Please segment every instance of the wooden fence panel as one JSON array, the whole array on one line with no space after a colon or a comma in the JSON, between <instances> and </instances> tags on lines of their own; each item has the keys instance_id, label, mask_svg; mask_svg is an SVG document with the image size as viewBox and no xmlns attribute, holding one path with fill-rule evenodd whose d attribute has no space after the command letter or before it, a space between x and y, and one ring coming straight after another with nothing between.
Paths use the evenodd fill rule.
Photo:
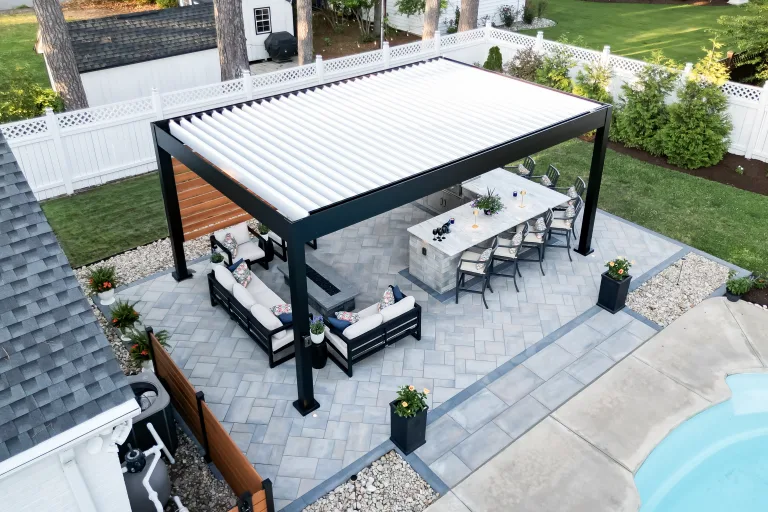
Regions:
<instances>
[{"instance_id":1,"label":"wooden fence panel","mask_svg":"<svg viewBox=\"0 0 768 512\"><path fill-rule=\"evenodd\" d=\"M254 494L254 510L258 511L267 510L266 505L257 507L255 503L267 502L262 479L205 403L201 401L204 430L200 422L200 415L195 389L167 352L158 342L154 334L150 334L151 351L157 376L165 386L175 407L200 443L208 448L210 458L237 496L247 492ZM203 431L207 436L207 444Z\"/></svg>"}]
</instances>

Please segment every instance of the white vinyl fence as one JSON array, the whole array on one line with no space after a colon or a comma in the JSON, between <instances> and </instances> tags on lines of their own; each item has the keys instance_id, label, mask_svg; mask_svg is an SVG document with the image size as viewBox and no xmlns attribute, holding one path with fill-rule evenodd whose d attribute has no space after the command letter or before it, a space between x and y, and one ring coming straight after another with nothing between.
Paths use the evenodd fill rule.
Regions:
<instances>
[{"instance_id":1,"label":"white vinyl fence","mask_svg":"<svg viewBox=\"0 0 768 512\"><path fill-rule=\"evenodd\" d=\"M389 48L386 42L383 49L325 61L319 55L315 63L251 77L246 71L244 78L196 88L164 93L154 92L151 97L59 114L48 112L46 116L0 126L37 198L45 199L153 170L156 166L150 127L150 122L352 77L441 55L466 63L484 62L490 46L499 45L506 63L519 48L534 46L544 52L560 44L544 40L542 36L532 37L487 26L479 29ZM723 87L728 96L733 125L731 152L768 161L768 95L764 89L729 82ZM605 59L612 65L616 75L611 87L614 97L618 97L620 83L634 78L634 74L646 63L612 55L608 51L598 52L576 47L569 47L580 64Z\"/></svg>"}]
</instances>

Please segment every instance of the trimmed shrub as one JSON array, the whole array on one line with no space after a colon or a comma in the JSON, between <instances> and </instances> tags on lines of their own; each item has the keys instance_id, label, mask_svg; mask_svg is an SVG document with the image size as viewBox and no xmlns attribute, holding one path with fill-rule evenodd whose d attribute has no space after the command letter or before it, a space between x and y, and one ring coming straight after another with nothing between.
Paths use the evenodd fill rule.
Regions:
<instances>
[{"instance_id":1,"label":"trimmed shrub","mask_svg":"<svg viewBox=\"0 0 768 512\"><path fill-rule=\"evenodd\" d=\"M506 71L509 75L529 81L535 82L537 70L542 66L543 61L543 57L531 47L527 47L518 51L510 61L506 64Z\"/></svg>"},{"instance_id":2,"label":"trimmed shrub","mask_svg":"<svg viewBox=\"0 0 768 512\"><path fill-rule=\"evenodd\" d=\"M570 50L566 47L562 46L557 46L553 51L543 57L542 63L536 72L536 82L543 85L567 92L573 91L573 83L569 75L569 71L575 62ZM564 40L559 42L565 42Z\"/></svg>"},{"instance_id":3,"label":"trimmed shrub","mask_svg":"<svg viewBox=\"0 0 768 512\"><path fill-rule=\"evenodd\" d=\"M503 72L502 56L500 50L498 46L494 46L489 49L489 51L487 59L483 65L483 68L494 71Z\"/></svg>"},{"instance_id":4,"label":"trimmed shrub","mask_svg":"<svg viewBox=\"0 0 768 512\"><path fill-rule=\"evenodd\" d=\"M156 4L160 7L164 9L170 8L177 7L179 6L178 1L179 0L156 0Z\"/></svg>"},{"instance_id":5,"label":"trimmed shrub","mask_svg":"<svg viewBox=\"0 0 768 512\"><path fill-rule=\"evenodd\" d=\"M524 23L529 25L532 24L535 18L535 6L533 5L532 0L526 0L522 12L522 19Z\"/></svg>"},{"instance_id":6,"label":"trimmed shrub","mask_svg":"<svg viewBox=\"0 0 768 512\"><path fill-rule=\"evenodd\" d=\"M660 52L654 52L652 57L648 61L650 65L643 68L638 74L635 82L622 85L622 93L619 106L615 112L615 122L611 137L629 147L641 148L656 156L663 154L663 143L662 132L669 119L669 111L664 99L674 90L679 69L675 62L665 58Z\"/></svg>"},{"instance_id":7,"label":"trimmed shrub","mask_svg":"<svg viewBox=\"0 0 768 512\"><path fill-rule=\"evenodd\" d=\"M5 88L0 88L0 123L4 123L32 118L44 115L44 108L51 108L56 112L64 111L64 105L60 96L51 89L42 87L32 79L28 72L23 68L18 68L15 76Z\"/></svg>"},{"instance_id":8,"label":"trimmed shrub","mask_svg":"<svg viewBox=\"0 0 768 512\"><path fill-rule=\"evenodd\" d=\"M608 89L613 73L612 67L605 65L598 62L585 64L578 72L573 91L577 95L598 101L609 103L613 101Z\"/></svg>"}]
</instances>

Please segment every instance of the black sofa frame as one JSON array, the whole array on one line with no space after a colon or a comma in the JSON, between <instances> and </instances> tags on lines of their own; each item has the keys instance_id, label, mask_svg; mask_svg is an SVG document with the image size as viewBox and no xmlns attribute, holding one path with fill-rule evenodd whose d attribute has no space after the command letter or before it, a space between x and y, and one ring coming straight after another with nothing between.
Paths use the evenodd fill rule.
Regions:
<instances>
[{"instance_id":1,"label":"black sofa frame","mask_svg":"<svg viewBox=\"0 0 768 512\"><path fill-rule=\"evenodd\" d=\"M324 321L331 332L340 338L347 346L347 358L343 356L330 341L326 340L328 355L340 369L350 377L352 377L354 364L409 335L413 336L416 340L421 340L421 320L422 314L420 305L416 302L413 309L380 325L375 328L352 339L346 338L343 333L334 327L325 318Z\"/></svg>"},{"instance_id":2,"label":"black sofa frame","mask_svg":"<svg viewBox=\"0 0 768 512\"><path fill-rule=\"evenodd\" d=\"M232 293L225 289L216 279L213 270L208 275L210 301L212 306L220 305L259 346L268 355L270 368L273 368L294 357L294 343L290 342L275 353L272 348L272 336L278 333L291 328L293 324L285 324L281 327L273 330L267 329L254 317L252 313L235 299Z\"/></svg>"},{"instance_id":3,"label":"black sofa frame","mask_svg":"<svg viewBox=\"0 0 768 512\"><path fill-rule=\"evenodd\" d=\"M271 243L266 242L258 233L249 226L247 226L248 231L254 236L260 248L264 251L265 255L263 258L253 261L247 259L245 260L249 268L255 263L257 263L268 270L269 268L269 262L274 259L274 250ZM234 262L233 257L230 250L225 247L221 242L217 240L214 234L210 234L211 251L213 254L217 249L224 253L228 259L228 266L231 266Z\"/></svg>"},{"instance_id":4,"label":"black sofa frame","mask_svg":"<svg viewBox=\"0 0 768 512\"><path fill-rule=\"evenodd\" d=\"M287 244L285 240L281 238L281 242L279 243L272 238L268 238L270 242L273 247L274 255L284 261L287 261ZM305 242L306 245L310 247L314 250L317 250L317 239L313 239L312 241Z\"/></svg>"}]
</instances>

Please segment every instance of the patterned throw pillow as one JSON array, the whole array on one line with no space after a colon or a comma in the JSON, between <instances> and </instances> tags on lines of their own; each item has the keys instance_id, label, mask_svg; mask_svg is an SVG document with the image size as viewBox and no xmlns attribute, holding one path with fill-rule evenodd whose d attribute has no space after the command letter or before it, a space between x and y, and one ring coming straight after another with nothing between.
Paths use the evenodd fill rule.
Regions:
<instances>
[{"instance_id":1,"label":"patterned throw pillow","mask_svg":"<svg viewBox=\"0 0 768 512\"><path fill-rule=\"evenodd\" d=\"M380 311L394 304L395 302L394 293L392 287L388 286L383 295L382 299L379 303L379 311Z\"/></svg>"},{"instance_id":2,"label":"patterned throw pillow","mask_svg":"<svg viewBox=\"0 0 768 512\"><path fill-rule=\"evenodd\" d=\"M220 241L225 248L230 251L232 258L236 258L238 243L234 238L231 233L226 233L224 240Z\"/></svg>"},{"instance_id":3,"label":"patterned throw pillow","mask_svg":"<svg viewBox=\"0 0 768 512\"><path fill-rule=\"evenodd\" d=\"M290 304L281 304L273 306L269 309L275 316L279 316L285 314L292 313L292 308Z\"/></svg>"},{"instance_id":4,"label":"patterned throw pillow","mask_svg":"<svg viewBox=\"0 0 768 512\"><path fill-rule=\"evenodd\" d=\"M544 186L549 187L553 184L552 183L548 176L544 175L541 178L541 184Z\"/></svg>"},{"instance_id":5,"label":"patterned throw pillow","mask_svg":"<svg viewBox=\"0 0 768 512\"><path fill-rule=\"evenodd\" d=\"M569 198L574 199L578 196L576 195L578 195L574 186L570 186L566 194Z\"/></svg>"},{"instance_id":6,"label":"patterned throw pillow","mask_svg":"<svg viewBox=\"0 0 768 512\"><path fill-rule=\"evenodd\" d=\"M484 250L479 257L477 264L476 262L476 267L478 271L483 271L485 267L485 262L490 258L491 252L491 248Z\"/></svg>"},{"instance_id":7,"label":"patterned throw pillow","mask_svg":"<svg viewBox=\"0 0 768 512\"><path fill-rule=\"evenodd\" d=\"M338 320L342 320L347 321L353 324L359 321L359 317L358 313L341 311L334 314Z\"/></svg>"},{"instance_id":8,"label":"patterned throw pillow","mask_svg":"<svg viewBox=\"0 0 768 512\"><path fill-rule=\"evenodd\" d=\"M546 224L543 218L544 217L539 217L536 221L534 228L535 231L539 231L540 232L535 234L538 239L543 239L544 235L543 231L546 230Z\"/></svg>"},{"instance_id":9,"label":"patterned throw pillow","mask_svg":"<svg viewBox=\"0 0 768 512\"><path fill-rule=\"evenodd\" d=\"M522 230L519 230L512 239L511 242L512 247L509 248L509 251L512 257L516 257L519 249L519 247L522 243L523 239L523 235Z\"/></svg>"},{"instance_id":10,"label":"patterned throw pillow","mask_svg":"<svg viewBox=\"0 0 768 512\"><path fill-rule=\"evenodd\" d=\"M251 272L247 265L244 261L238 265L232 273L236 281L244 287L247 287L250 282L252 278Z\"/></svg>"},{"instance_id":11,"label":"patterned throw pillow","mask_svg":"<svg viewBox=\"0 0 768 512\"><path fill-rule=\"evenodd\" d=\"M569 205L565 211L565 224L567 228L571 228L576 216L576 212L574 206L570 204Z\"/></svg>"},{"instance_id":12,"label":"patterned throw pillow","mask_svg":"<svg viewBox=\"0 0 768 512\"><path fill-rule=\"evenodd\" d=\"M530 170L527 169L523 164L519 164L518 169L519 175L522 176L526 176L530 175Z\"/></svg>"}]
</instances>

